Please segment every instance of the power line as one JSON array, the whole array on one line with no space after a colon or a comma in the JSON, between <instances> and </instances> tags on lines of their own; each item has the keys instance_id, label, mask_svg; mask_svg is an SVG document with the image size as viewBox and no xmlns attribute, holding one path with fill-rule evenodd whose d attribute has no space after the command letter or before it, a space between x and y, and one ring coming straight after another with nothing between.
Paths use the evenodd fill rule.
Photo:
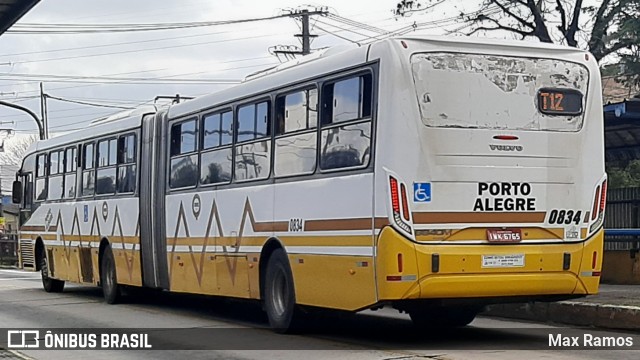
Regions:
<instances>
[{"instance_id":1,"label":"power line","mask_svg":"<svg viewBox=\"0 0 640 360\"><path fill-rule=\"evenodd\" d=\"M98 48L113 47L125 45L129 45L145 43L167 41L206 36L216 35L228 33L235 33L236 31L229 30L231 31L224 31L202 34L187 35L183 36L169 37L165 37L157 39L153 39L134 41L113 43L107 44L76 47L34 51L15 53L0 54L0 58L3 57L27 55L49 53L66 51L83 50ZM246 31L255 30L256 28L244 30ZM9 66L11 63L7 63Z\"/></svg>"},{"instance_id":2,"label":"power line","mask_svg":"<svg viewBox=\"0 0 640 360\"><path fill-rule=\"evenodd\" d=\"M377 32L383 35L389 33L389 31L360 22L330 13L326 16L329 18L343 23L349 25L362 28L362 29L367 30L373 32Z\"/></svg>"},{"instance_id":3,"label":"power line","mask_svg":"<svg viewBox=\"0 0 640 360\"><path fill-rule=\"evenodd\" d=\"M111 82L107 84L102 83L96 84L87 84L71 86L61 87L49 88L49 90L63 90L76 88L97 86L98 85L130 85L130 83L119 81L115 82ZM273 62L267 62L269 63L264 63L246 66L234 67L219 70L215 72L220 72L224 71L244 69L250 68L270 66L271 65L277 65ZM24 94L29 93L40 92L37 90L29 90L22 92ZM160 79L167 76L159 76L155 78ZM208 85L206 84L196 84L199 85Z\"/></svg>"},{"instance_id":4,"label":"power line","mask_svg":"<svg viewBox=\"0 0 640 360\"><path fill-rule=\"evenodd\" d=\"M106 79L96 78L81 78L77 79L64 77L57 77L53 76L49 77L45 76L41 77L35 76L24 77L27 80L33 80L36 82L49 79L49 83L77 83L98 84L125 83L131 85L140 85L151 84L149 85L166 84L195 85L220 84L237 84L241 82L241 80L204 79L141 79L119 78L110 78ZM0 81L12 81L17 79L12 78L0 77Z\"/></svg>"},{"instance_id":5,"label":"power line","mask_svg":"<svg viewBox=\"0 0 640 360\"><path fill-rule=\"evenodd\" d=\"M181 48L194 46L205 45L235 41L248 40L273 36L282 35L285 33L278 34L268 34L237 38L194 43L159 47L155 47L140 49L122 50L122 51L98 53L94 54L76 55L72 56L56 57L34 60L14 61L13 64L40 63L38 62L53 61L86 58L103 56L151 51Z\"/></svg>"},{"instance_id":6,"label":"power line","mask_svg":"<svg viewBox=\"0 0 640 360\"><path fill-rule=\"evenodd\" d=\"M35 74L23 74L39 79L37 80L18 80L23 82L19 84L6 84L0 85L0 87L11 87L21 85L34 84L40 82L41 80L40 76L43 75L43 77L52 76L68 78L72 79L77 78L108 78L112 82L106 83L103 81L67 81L59 80L50 82L76 82L94 84L140 84L135 82L131 82L127 79L121 78L112 78L108 75L88 76L57 75ZM169 78L180 76L186 76L199 75L212 72L206 71L201 72L194 72L153 77L138 78L140 80L144 80L147 84L153 82L154 84L167 83L175 83L172 81L161 81L164 80L174 80ZM224 64L248 61L271 58L269 55L264 57L260 57L247 59L236 59L228 61L217 62L217 64ZM111 74L112 75L121 75L132 74L156 71L157 70L147 70L141 71ZM248 67L238 67L234 68L222 69L216 72L231 70L246 68ZM70 87L54 88L50 90L55 90L71 88L75 88L75 86ZM224 84L234 84L238 82L234 80L233 82L229 81ZM263 66L263 63L249 66L250 67ZM189 79L189 82L193 82L200 79ZM202 85L212 84L212 82L204 82ZM36 91L24 91L22 94ZM15 79L0 79L1 80L17 80ZM6 74L7 76L11 76L11 74ZM213 82L217 84L222 82ZM186 85L186 81L182 83ZM181 82L175 82L179 84Z\"/></svg>"},{"instance_id":7,"label":"power line","mask_svg":"<svg viewBox=\"0 0 640 360\"><path fill-rule=\"evenodd\" d=\"M145 31L171 30L237 24L252 22L271 20L281 18L290 17L290 14L282 14L268 17L240 19L236 20L211 21L197 22L167 23L142 23L120 24L51 24L29 23L16 24L5 33L12 34L83 34L106 33L138 32Z\"/></svg>"},{"instance_id":8,"label":"power line","mask_svg":"<svg viewBox=\"0 0 640 360\"><path fill-rule=\"evenodd\" d=\"M79 101L75 100L71 100L58 97L49 95L45 95L46 98L60 101L78 104L91 106L100 107L113 108L129 110L134 108L132 107L126 107L114 105L108 105L95 103Z\"/></svg>"}]
</instances>

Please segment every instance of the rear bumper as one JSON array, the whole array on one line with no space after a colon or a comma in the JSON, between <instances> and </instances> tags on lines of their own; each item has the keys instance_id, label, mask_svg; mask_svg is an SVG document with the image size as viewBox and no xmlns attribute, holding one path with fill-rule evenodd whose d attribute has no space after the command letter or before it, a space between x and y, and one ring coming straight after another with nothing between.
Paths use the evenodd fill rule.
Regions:
<instances>
[{"instance_id":1,"label":"rear bumper","mask_svg":"<svg viewBox=\"0 0 640 360\"><path fill-rule=\"evenodd\" d=\"M405 238L390 227L386 227L380 234L378 241L377 262L377 279L378 296L381 301L419 299L494 298L503 302L505 298L532 298L553 296L564 297L574 297L597 293L600 279L603 251L603 230L599 231L583 242L562 244L462 245L449 244L443 245L415 243ZM482 267L482 255L524 255L524 262L522 266L491 268ZM567 264L565 259L569 256L571 261Z\"/></svg>"}]
</instances>

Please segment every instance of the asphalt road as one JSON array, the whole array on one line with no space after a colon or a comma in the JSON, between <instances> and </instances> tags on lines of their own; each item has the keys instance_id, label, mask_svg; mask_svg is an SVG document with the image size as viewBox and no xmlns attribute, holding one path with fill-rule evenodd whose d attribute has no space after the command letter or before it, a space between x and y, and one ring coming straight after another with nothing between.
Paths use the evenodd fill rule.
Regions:
<instances>
[{"instance_id":1,"label":"asphalt road","mask_svg":"<svg viewBox=\"0 0 640 360\"><path fill-rule=\"evenodd\" d=\"M640 350L560 350L548 346L549 335L579 335L581 341L584 334L613 337L633 337L635 348L640 349L640 334L585 329L580 330L552 327L547 325L479 317L469 326L463 329L430 333L419 333L413 328L408 316L389 309L346 316L339 314L324 314L309 321L310 328L298 335L279 335L269 330L266 318L257 304L209 297L151 292L139 293L129 297L122 304L108 305L103 302L101 291L96 288L67 285L63 293L51 294L42 290L39 274L12 270L0 269L0 329L49 328L64 328L70 332L83 328L127 328L133 332L151 332L166 348L210 349L203 350L20 350L20 354L37 359L172 359L176 358L211 359L303 359L308 360L333 358L346 359L512 359L516 357L524 359L542 358L551 359L640 359ZM5 339L0 339L0 345L6 343Z\"/></svg>"}]
</instances>

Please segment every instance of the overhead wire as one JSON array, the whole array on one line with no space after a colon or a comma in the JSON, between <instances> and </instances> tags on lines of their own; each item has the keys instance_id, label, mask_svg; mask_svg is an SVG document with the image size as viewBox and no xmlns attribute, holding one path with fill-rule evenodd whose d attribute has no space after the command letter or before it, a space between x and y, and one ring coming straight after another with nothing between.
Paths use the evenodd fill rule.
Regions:
<instances>
[{"instance_id":1,"label":"overhead wire","mask_svg":"<svg viewBox=\"0 0 640 360\"><path fill-rule=\"evenodd\" d=\"M224 71L242 69L250 68L261 67L272 65L277 65L273 62L265 63L247 66L229 68L223 69L218 70L220 71ZM87 87L102 85L101 83L99 84L91 84L62 87L52 88L48 90L62 90L74 88ZM107 85L130 85L129 83L125 82L112 82ZM207 84L195 84L198 85L209 85ZM38 92L36 91L30 91L33 92Z\"/></svg>"},{"instance_id":2,"label":"overhead wire","mask_svg":"<svg viewBox=\"0 0 640 360\"><path fill-rule=\"evenodd\" d=\"M134 109L133 107L126 107L115 105L110 105L94 103L74 100L66 99L46 94L45 96L48 100L49 99L65 102L91 106L97 107L114 108L127 110Z\"/></svg>"},{"instance_id":3,"label":"overhead wire","mask_svg":"<svg viewBox=\"0 0 640 360\"><path fill-rule=\"evenodd\" d=\"M120 50L122 51L108 52L60 57L54 57L42 59L26 60L12 62L12 64L20 64L35 63L53 61L97 57L111 55L115 55L150 51L172 49L189 47L193 46L206 45L229 42L236 41L249 40L274 36L282 35L285 33L281 33L277 34L266 34L244 37L218 40L185 44L168 46L146 48L140 49Z\"/></svg>"},{"instance_id":4,"label":"overhead wire","mask_svg":"<svg viewBox=\"0 0 640 360\"><path fill-rule=\"evenodd\" d=\"M0 54L0 58L2 57L17 56L38 54L58 52L67 51L84 50L97 48L112 47L127 45L130 45L146 43L167 41L185 39L190 38L201 37L224 34L227 33L235 33L236 31L231 30L227 31L222 31L203 34L198 34L170 37L165 37L156 39L152 39L104 44L65 48L33 51L16 53L6 53ZM249 31L252 29L247 29L245 31Z\"/></svg>"},{"instance_id":5,"label":"overhead wire","mask_svg":"<svg viewBox=\"0 0 640 360\"><path fill-rule=\"evenodd\" d=\"M107 33L135 32L183 29L224 25L237 24L252 22L271 20L280 18L291 17L291 14L281 14L267 17L252 18L232 20L191 22L165 23L132 23L128 24L124 23L120 24L65 24L61 23L55 24L29 23L18 23L6 32L8 34L84 34Z\"/></svg>"},{"instance_id":6,"label":"overhead wire","mask_svg":"<svg viewBox=\"0 0 640 360\"><path fill-rule=\"evenodd\" d=\"M84 76L62 75L40 74L19 74L30 77L24 80L0 78L0 80L21 81L25 81L20 84L2 84L0 87L34 84L39 83L44 78L53 78L52 82L58 82L62 83L75 82L86 83L98 85L105 84L104 80L108 80L110 84L120 84L137 85L141 82L145 84L171 84L171 83L204 85L213 84L237 84L240 80L233 79L203 79L200 84L200 79L178 79L184 81L180 81L171 78L177 76L185 76L200 75L209 73L219 73L223 71L255 67L265 65L269 65L272 63L259 63L261 64L252 65L245 67L240 67L221 69L214 72L208 71L204 71L140 78L122 78L107 76ZM226 64L273 58L270 56L259 57L246 59L237 59L217 62L217 64ZM112 75L119 75L131 74L154 71L154 70L114 74ZM49 90L57 90L71 88L75 87L66 87L62 88L53 88ZM40 90L28 90L21 93L37 92ZM31 77L37 78L39 80L30 80ZM13 76L10 74L3 74L3 76ZM91 81L91 79L99 79L99 81Z\"/></svg>"}]
</instances>

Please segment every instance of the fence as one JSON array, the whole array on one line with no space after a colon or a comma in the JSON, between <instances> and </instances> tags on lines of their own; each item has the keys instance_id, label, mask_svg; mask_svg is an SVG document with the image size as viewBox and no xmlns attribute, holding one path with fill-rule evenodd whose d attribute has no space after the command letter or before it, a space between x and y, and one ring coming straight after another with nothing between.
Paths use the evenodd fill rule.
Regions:
<instances>
[{"instance_id":1,"label":"fence","mask_svg":"<svg viewBox=\"0 0 640 360\"><path fill-rule=\"evenodd\" d=\"M605 250L632 250L637 251L640 247L640 188L622 188L618 189L610 189L607 193L607 198L605 222Z\"/></svg>"},{"instance_id":2,"label":"fence","mask_svg":"<svg viewBox=\"0 0 640 360\"><path fill-rule=\"evenodd\" d=\"M17 266L18 262L18 237L16 233L4 233L0 235L0 265Z\"/></svg>"}]
</instances>

